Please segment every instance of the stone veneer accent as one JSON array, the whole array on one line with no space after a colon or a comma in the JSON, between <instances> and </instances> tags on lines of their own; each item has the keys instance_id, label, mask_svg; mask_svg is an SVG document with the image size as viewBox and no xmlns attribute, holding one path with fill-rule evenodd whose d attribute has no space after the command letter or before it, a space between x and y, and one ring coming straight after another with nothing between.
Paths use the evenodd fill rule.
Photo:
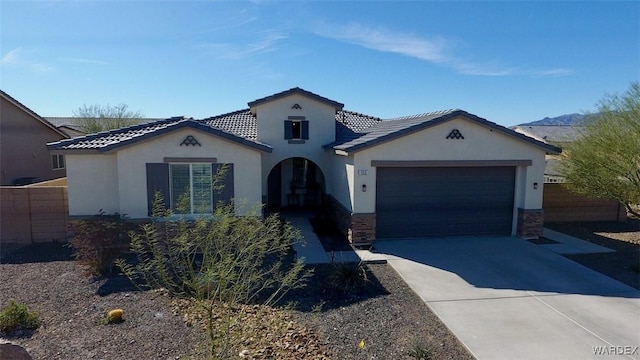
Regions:
<instances>
[{"instance_id":1,"label":"stone veneer accent","mask_svg":"<svg viewBox=\"0 0 640 360\"><path fill-rule=\"evenodd\" d=\"M351 243L355 245L373 245L376 235L376 213L351 213L351 227L348 238Z\"/></svg>"},{"instance_id":2,"label":"stone veneer accent","mask_svg":"<svg viewBox=\"0 0 640 360\"><path fill-rule=\"evenodd\" d=\"M544 215L543 209L526 209L518 208L517 229L517 236L521 237L525 239L539 238L543 235L543 231Z\"/></svg>"},{"instance_id":3,"label":"stone veneer accent","mask_svg":"<svg viewBox=\"0 0 640 360\"><path fill-rule=\"evenodd\" d=\"M338 201L330 195L327 195L327 201L329 205L329 209L332 219L342 234L347 238L349 242L355 245L371 245L375 242L376 215L373 213L352 213L348 210Z\"/></svg>"}]
</instances>

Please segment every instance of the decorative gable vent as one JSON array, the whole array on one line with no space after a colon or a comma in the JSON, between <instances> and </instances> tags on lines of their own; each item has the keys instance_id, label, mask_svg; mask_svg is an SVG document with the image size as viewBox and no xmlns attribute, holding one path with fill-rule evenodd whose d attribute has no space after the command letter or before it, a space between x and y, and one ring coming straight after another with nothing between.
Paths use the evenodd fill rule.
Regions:
<instances>
[{"instance_id":1,"label":"decorative gable vent","mask_svg":"<svg viewBox=\"0 0 640 360\"><path fill-rule=\"evenodd\" d=\"M180 144L180 146L201 146L201 145L195 137L191 135L188 135Z\"/></svg>"},{"instance_id":2,"label":"decorative gable vent","mask_svg":"<svg viewBox=\"0 0 640 360\"><path fill-rule=\"evenodd\" d=\"M302 109L302 107L298 104L297 103L295 104L290 108L293 109Z\"/></svg>"},{"instance_id":3,"label":"decorative gable vent","mask_svg":"<svg viewBox=\"0 0 640 360\"><path fill-rule=\"evenodd\" d=\"M457 129L453 129L446 138L447 139L464 139L464 137L461 132Z\"/></svg>"}]
</instances>

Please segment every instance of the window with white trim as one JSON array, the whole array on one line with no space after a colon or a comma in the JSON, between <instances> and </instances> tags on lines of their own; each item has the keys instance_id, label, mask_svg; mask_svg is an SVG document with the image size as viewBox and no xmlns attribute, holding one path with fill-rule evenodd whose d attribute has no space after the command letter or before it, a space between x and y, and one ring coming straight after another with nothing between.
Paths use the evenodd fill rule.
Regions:
<instances>
[{"instance_id":1,"label":"window with white trim","mask_svg":"<svg viewBox=\"0 0 640 360\"><path fill-rule=\"evenodd\" d=\"M56 155L51 155L52 161L52 169L55 170L63 169L65 168L65 164L64 155L58 154L54 154Z\"/></svg>"}]
</instances>

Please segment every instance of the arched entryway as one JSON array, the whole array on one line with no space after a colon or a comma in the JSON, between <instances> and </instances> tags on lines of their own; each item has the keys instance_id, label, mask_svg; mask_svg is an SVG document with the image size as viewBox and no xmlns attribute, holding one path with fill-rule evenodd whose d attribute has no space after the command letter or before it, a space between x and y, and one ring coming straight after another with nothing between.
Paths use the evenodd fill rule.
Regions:
<instances>
[{"instance_id":1,"label":"arched entryway","mask_svg":"<svg viewBox=\"0 0 640 360\"><path fill-rule=\"evenodd\" d=\"M325 192L325 178L323 173L319 166L311 160L300 157L293 157L281 161L273 167L269 173L267 180L267 209L272 210L287 208L304 208L311 209L316 208L321 205L322 197Z\"/></svg>"}]
</instances>

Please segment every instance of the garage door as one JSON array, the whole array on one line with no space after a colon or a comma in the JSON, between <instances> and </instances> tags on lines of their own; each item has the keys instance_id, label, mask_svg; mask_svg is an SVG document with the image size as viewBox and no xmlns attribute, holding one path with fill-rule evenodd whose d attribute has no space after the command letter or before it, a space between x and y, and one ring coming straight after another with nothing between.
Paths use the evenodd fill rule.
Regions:
<instances>
[{"instance_id":1,"label":"garage door","mask_svg":"<svg viewBox=\"0 0 640 360\"><path fill-rule=\"evenodd\" d=\"M377 238L397 238L476 235L511 235L514 200L515 167L409 167L405 168L389 167L378 167L377 172L376 215Z\"/></svg>"}]
</instances>

